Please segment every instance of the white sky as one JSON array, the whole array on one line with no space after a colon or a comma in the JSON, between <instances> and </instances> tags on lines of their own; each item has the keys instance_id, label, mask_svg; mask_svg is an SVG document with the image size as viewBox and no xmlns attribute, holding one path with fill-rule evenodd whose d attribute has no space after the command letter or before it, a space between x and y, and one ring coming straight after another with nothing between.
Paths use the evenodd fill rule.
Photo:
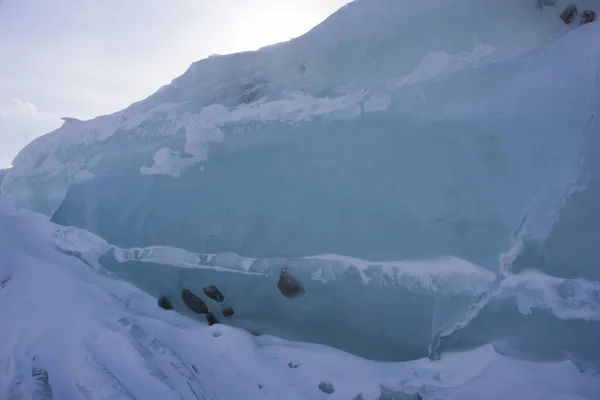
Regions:
<instances>
[{"instance_id":1,"label":"white sky","mask_svg":"<svg viewBox=\"0 0 600 400\"><path fill-rule=\"evenodd\" d=\"M146 97L184 72L191 63L215 53L222 54L254 49L301 35L350 0L0 0L0 168L8 166L17 152L34 138L59 127L63 116L85 119L116 111Z\"/></svg>"}]
</instances>

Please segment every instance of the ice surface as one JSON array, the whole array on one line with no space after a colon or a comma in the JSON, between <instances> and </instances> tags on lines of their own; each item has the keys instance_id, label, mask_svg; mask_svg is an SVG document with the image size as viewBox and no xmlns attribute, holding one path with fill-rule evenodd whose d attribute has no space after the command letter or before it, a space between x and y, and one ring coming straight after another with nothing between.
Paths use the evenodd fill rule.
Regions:
<instances>
[{"instance_id":1,"label":"ice surface","mask_svg":"<svg viewBox=\"0 0 600 400\"><path fill-rule=\"evenodd\" d=\"M598 26L568 27L557 18L556 9L539 10L523 1L468 1L459 7L444 1L413 2L372 0L353 2L301 38L254 52L208 58L192 65L186 73L145 100L115 114L81 122L67 122L60 129L31 143L17 158L2 187L16 198L19 205L54 216L54 221L87 229L122 247L173 246L199 253L234 252L247 257L300 257L330 253L377 260L429 259L450 254L496 272L498 253L509 247L509 238L528 214L533 238L547 237L557 212L580 175L580 158L591 113L598 108L593 84L600 58L597 40Z\"/></svg>"},{"instance_id":2,"label":"ice surface","mask_svg":"<svg viewBox=\"0 0 600 400\"><path fill-rule=\"evenodd\" d=\"M172 392L182 393L175 381L191 371L165 372L156 354L180 354L190 335L177 324L198 329L205 317L187 310L179 293L187 288L222 322L202 332L204 340L231 334L241 347L272 367L262 343L281 343L282 354L295 348L315 362L306 373L301 359L280 359L285 372L265 371L283 398L360 398L410 398L414 393L392 394L413 387L423 369L436 372L422 381L430 398L481 398L482 387L489 387L484 398L592 398L599 378L592 372L600 366L599 338L599 172L600 24L566 25L557 17L567 1L539 9L533 0L485 0L445 1L355 0L303 37L254 52L212 57L193 64L186 73L150 97L116 113L86 121L65 120L63 127L32 142L19 154L0 185L3 194L12 196L19 206L47 215L56 225L27 213L45 228L43 241L59 255L40 254L38 259L57 268L64 261L79 273L75 279L59 268L56 273L75 286L81 278L111 299L116 287L145 299L143 314L131 300L124 301L123 321L105 332L104 313L82 319L127 348L130 331L144 330L134 347L145 361L138 374L157 377L149 387L122 383L117 353L104 360L97 349L82 356L99 372L82 387L106 388L106 397L135 397L163 382ZM347 369L327 371L325 365L350 365L358 359L316 344L340 349L373 360L413 360L398 364L356 362L356 386ZM293 295L279 293L278 282L283 267L303 288ZM207 298L202 289L215 284L226 298L222 305ZM163 295L176 309L165 314L154 304ZM112 308L91 298L89 305L112 315ZM439 377L452 372L462 377L449 381ZM234 314L225 318L220 307L231 307ZM577 6L590 8L595 2L582 0ZM255 359L239 369L255 370ZM374 376L396 376L385 383ZM217 352L203 341L202 351ZM255 339L237 328L262 335ZM189 388L200 393L205 382ZM74 300L66 292L62 305ZM283 339L314 344L292 344Z\"/></svg>"},{"instance_id":3,"label":"ice surface","mask_svg":"<svg viewBox=\"0 0 600 400\"><path fill-rule=\"evenodd\" d=\"M159 247L124 249L112 246L84 231L69 226L54 232L54 246L63 253L76 256L95 268L104 268L119 277L133 282L146 292L158 297L167 297L176 310L204 321L204 315L194 315L179 297L182 290L187 289L202 299L219 321L244 328L252 332L275 334L284 338L330 345L370 359L396 361L426 357L433 335L439 330L451 325L461 314L456 312L474 302L489 289L495 277L491 272L459 259L449 257L426 261L372 262L344 257L325 255L307 258L244 258L232 253L210 255L194 254L178 248ZM285 298L276 286L283 267L302 286L304 293L296 299ZM225 297L222 305L203 295L204 288L215 285ZM230 306L235 312L233 318L224 318L221 309ZM339 336L340 328L347 333Z\"/></svg>"},{"instance_id":4,"label":"ice surface","mask_svg":"<svg viewBox=\"0 0 600 400\"><path fill-rule=\"evenodd\" d=\"M237 328L219 324L211 326L156 307L157 299L122 281L106 275L102 268L82 261L86 257L94 260L93 252L104 245L102 240L82 231L72 231L68 243L82 254L64 255L68 242L61 242L62 251L57 251L58 235L65 230L48 222L46 218L23 211L16 212L13 205L0 197L0 312L0 399L87 399L91 400L126 399L249 399L362 399L366 400L405 399L472 399L541 398L553 400L594 400L600 392L600 380L594 371L571 359L553 363L525 361L502 355L489 345L463 352L446 352L441 360L432 362L425 358L402 363L384 363L369 361L331 348L313 344L286 341L269 335L255 336ZM330 384L334 391L328 395L318 388L324 383ZM524 280L513 281L515 287Z\"/></svg>"},{"instance_id":5,"label":"ice surface","mask_svg":"<svg viewBox=\"0 0 600 400\"><path fill-rule=\"evenodd\" d=\"M2 192L1 193L2 182L3 180L6 175L7 171L6 169L0 169L0 195Z\"/></svg>"},{"instance_id":6,"label":"ice surface","mask_svg":"<svg viewBox=\"0 0 600 400\"><path fill-rule=\"evenodd\" d=\"M180 298L180 290L188 289L203 299L220 322L237 326L258 334L270 333L292 340L308 341L333 346L370 359L395 361L415 359L433 352L471 349L475 346L493 343L499 351L521 358L558 361L568 357L596 368L600 366L600 355L596 341L600 326L600 282L552 277L533 270L509 275L499 282L491 272L459 259L443 258L428 261L372 262L345 257L325 255L300 259L269 258L257 259L244 258L232 253L216 254L194 254L181 249L161 247L121 249L77 228L57 226L52 234L54 248L65 254L75 256L96 270L109 271L116 276L136 283L142 290L156 297L166 296L179 312L202 321L205 317L189 311ZM280 294L275 285L284 266L305 289L305 294L291 301ZM211 301L202 291L210 285L216 285L225 297L223 304ZM221 308L233 307L235 314L232 319L221 317ZM441 335L441 342L430 347L437 334ZM550 327L555 335L544 335Z\"/></svg>"}]
</instances>

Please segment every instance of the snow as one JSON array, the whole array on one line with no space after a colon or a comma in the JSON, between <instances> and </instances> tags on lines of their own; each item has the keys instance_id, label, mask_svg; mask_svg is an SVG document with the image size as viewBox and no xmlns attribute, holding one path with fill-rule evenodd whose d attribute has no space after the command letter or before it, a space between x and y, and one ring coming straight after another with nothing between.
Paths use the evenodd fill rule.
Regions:
<instances>
[{"instance_id":1,"label":"snow","mask_svg":"<svg viewBox=\"0 0 600 400\"><path fill-rule=\"evenodd\" d=\"M502 291L501 296L516 298L519 309L523 314L531 314L533 308L540 308L545 309L560 319L579 319L589 321L600 321L600 282L591 281L582 279L563 279L546 275L534 270L531 270L507 277L502 283Z\"/></svg>"},{"instance_id":2,"label":"snow","mask_svg":"<svg viewBox=\"0 0 600 400\"><path fill-rule=\"evenodd\" d=\"M178 178L184 170L197 162L192 158L180 158L181 153L177 151L168 148L164 148L157 151L154 156L154 163L151 167L143 166L140 168L140 172L147 175L160 174L169 175Z\"/></svg>"},{"instance_id":3,"label":"snow","mask_svg":"<svg viewBox=\"0 0 600 400\"><path fill-rule=\"evenodd\" d=\"M465 352L445 354L439 362L422 359L401 363L382 363L370 361L330 348L313 344L285 341L269 335L255 336L237 328L219 324L210 326L156 306L156 299L128 284L90 267L77 258L57 252L53 247L55 227L44 217L15 209L5 198L0 203L0 244L5 251L0 253L0 319L5 322L0 327L0 395L4 399L36 398L43 399L237 399L354 399L372 400L419 394L426 399L503 399L507 398L594 399L600 391L600 379L590 371L581 372L571 361L540 363L519 360L500 355L489 345ZM322 382L330 382L335 392L327 395L318 388ZM77 234L82 246L90 241L81 234Z\"/></svg>"}]
</instances>

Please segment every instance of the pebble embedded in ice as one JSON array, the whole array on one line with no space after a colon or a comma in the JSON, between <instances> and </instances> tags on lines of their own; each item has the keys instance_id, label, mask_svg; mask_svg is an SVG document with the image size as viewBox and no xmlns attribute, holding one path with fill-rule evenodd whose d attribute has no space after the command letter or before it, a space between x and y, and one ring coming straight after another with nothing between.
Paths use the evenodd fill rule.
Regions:
<instances>
[{"instance_id":1,"label":"pebble embedded in ice","mask_svg":"<svg viewBox=\"0 0 600 400\"><path fill-rule=\"evenodd\" d=\"M206 304L197 296L191 292L187 289L183 289L181 293L181 297L185 305L192 311L199 314L205 314L208 312L208 308Z\"/></svg>"},{"instance_id":2,"label":"pebble embedded in ice","mask_svg":"<svg viewBox=\"0 0 600 400\"><path fill-rule=\"evenodd\" d=\"M331 394L335 392L335 390L333 384L330 382L322 381L319 385L319 389L323 392L327 394Z\"/></svg>"},{"instance_id":3,"label":"pebble embedded in ice","mask_svg":"<svg viewBox=\"0 0 600 400\"><path fill-rule=\"evenodd\" d=\"M164 296L163 296L159 298L158 302L158 306L166 310L172 310L173 308L173 306L169 299Z\"/></svg>"},{"instance_id":4,"label":"pebble embedded in ice","mask_svg":"<svg viewBox=\"0 0 600 400\"><path fill-rule=\"evenodd\" d=\"M223 309L222 312L225 317L232 317L234 313L234 311L231 307L227 307Z\"/></svg>"},{"instance_id":5,"label":"pebble embedded in ice","mask_svg":"<svg viewBox=\"0 0 600 400\"><path fill-rule=\"evenodd\" d=\"M206 318L208 325L211 326L215 324L219 322L217 320L213 313L207 312L206 314Z\"/></svg>"},{"instance_id":6,"label":"pebble embedded in ice","mask_svg":"<svg viewBox=\"0 0 600 400\"><path fill-rule=\"evenodd\" d=\"M304 289L289 273L286 268L282 268L277 286L281 293L286 297L290 298L295 297L303 293Z\"/></svg>"},{"instance_id":7,"label":"pebble embedded in ice","mask_svg":"<svg viewBox=\"0 0 600 400\"><path fill-rule=\"evenodd\" d=\"M212 285L211 286L205 287L203 290L205 295L213 300L218 302L221 303L224 301L224 295L220 292L216 286Z\"/></svg>"}]
</instances>

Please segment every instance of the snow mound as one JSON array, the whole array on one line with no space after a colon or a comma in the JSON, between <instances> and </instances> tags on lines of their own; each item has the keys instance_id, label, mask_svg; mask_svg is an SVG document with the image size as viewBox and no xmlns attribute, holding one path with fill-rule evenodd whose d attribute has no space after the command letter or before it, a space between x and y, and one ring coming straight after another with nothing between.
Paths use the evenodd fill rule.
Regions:
<instances>
[{"instance_id":1,"label":"snow mound","mask_svg":"<svg viewBox=\"0 0 600 400\"><path fill-rule=\"evenodd\" d=\"M440 361L418 360L402 363L382 363L370 361L330 348L313 344L286 341L266 334L257 337L236 328L220 324L210 326L156 306L156 299L125 282L109 277L79 259L56 250L56 227L39 215L18 211L4 199L0 199L0 245L5 251L0 252L0 328L0 399L88 399L92 400L125 399L283 399L300 400L310 398L381 400L394 398L411 399L482 399L501 400L508 398L595 399L600 391L600 380L593 370L584 368L573 360L545 363L518 360L498 354L490 345L466 352L445 354ZM81 232L71 237L71 244L90 256L100 241Z\"/></svg>"}]
</instances>

